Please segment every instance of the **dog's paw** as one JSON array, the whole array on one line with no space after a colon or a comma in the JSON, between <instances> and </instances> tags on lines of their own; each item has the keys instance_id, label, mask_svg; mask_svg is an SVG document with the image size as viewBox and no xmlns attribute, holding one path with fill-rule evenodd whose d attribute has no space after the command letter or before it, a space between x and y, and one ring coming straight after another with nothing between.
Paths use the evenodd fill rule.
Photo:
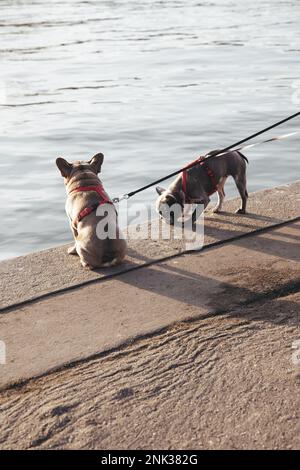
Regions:
<instances>
[{"instance_id":1,"label":"dog's paw","mask_svg":"<svg viewBox=\"0 0 300 470\"><path fill-rule=\"evenodd\" d=\"M68 248L67 253L70 255L77 255L76 247L75 245L73 246Z\"/></svg>"},{"instance_id":2,"label":"dog's paw","mask_svg":"<svg viewBox=\"0 0 300 470\"><path fill-rule=\"evenodd\" d=\"M87 263L81 260L81 263L82 267L86 268L84 269L88 269L90 270L94 268Z\"/></svg>"},{"instance_id":3,"label":"dog's paw","mask_svg":"<svg viewBox=\"0 0 300 470\"><path fill-rule=\"evenodd\" d=\"M221 213L222 212L220 208L218 207L216 207L212 209L212 213L217 214Z\"/></svg>"},{"instance_id":4,"label":"dog's paw","mask_svg":"<svg viewBox=\"0 0 300 470\"><path fill-rule=\"evenodd\" d=\"M235 214L236 213L237 214L246 214L246 211L245 210L240 208L241 209L236 210Z\"/></svg>"},{"instance_id":5,"label":"dog's paw","mask_svg":"<svg viewBox=\"0 0 300 470\"><path fill-rule=\"evenodd\" d=\"M208 213L211 214L214 210L214 208L210 206L206 207L203 211L204 213Z\"/></svg>"}]
</instances>

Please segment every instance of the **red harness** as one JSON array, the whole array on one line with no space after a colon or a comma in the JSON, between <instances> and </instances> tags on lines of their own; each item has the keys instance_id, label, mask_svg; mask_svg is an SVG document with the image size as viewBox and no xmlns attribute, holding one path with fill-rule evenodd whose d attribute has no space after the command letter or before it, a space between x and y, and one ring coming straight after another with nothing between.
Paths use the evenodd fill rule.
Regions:
<instances>
[{"instance_id":1,"label":"red harness","mask_svg":"<svg viewBox=\"0 0 300 470\"><path fill-rule=\"evenodd\" d=\"M96 186L83 186L72 190L69 194L77 192L88 191L94 191L98 193L98 194L101 198L101 200L94 204L85 208L81 211L80 212L75 221L76 223L80 222L83 218L90 214L97 209L98 206L105 204L109 204L113 205L113 203L109 198L105 192L103 187L101 183Z\"/></svg>"},{"instance_id":2,"label":"red harness","mask_svg":"<svg viewBox=\"0 0 300 470\"><path fill-rule=\"evenodd\" d=\"M186 201L189 201L190 199L187 193L187 185L188 173L187 171L194 163L199 162L199 164L206 172L211 181L213 189L213 191L208 194L209 196L215 192L216 192L217 188L217 183L216 178L214 173L208 166L204 159L205 158L201 156L186 166L183 172L182 173L182 189L185 195ZM196 164L195 167L197 166Z\"/></svg>"}]
</instances>

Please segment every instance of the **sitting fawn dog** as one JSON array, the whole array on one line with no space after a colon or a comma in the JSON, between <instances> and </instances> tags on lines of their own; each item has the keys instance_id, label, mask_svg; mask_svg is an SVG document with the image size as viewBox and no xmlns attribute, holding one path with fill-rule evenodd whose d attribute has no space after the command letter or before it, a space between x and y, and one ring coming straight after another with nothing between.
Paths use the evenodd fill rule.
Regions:
<instances>
[{"instance_id":1,"label":"sitting fawn dog","mask_svg":"<svg viewBox=\"0 0 300 470\"><path fill-rule=\"evenodd\" d=\"M69 219L71 228L75 241L75 245L67 251L70 254L76 254L79 256L82 266L90 269L111 266L121 263L125 256L127 244L118 226L118 219L116 209L105 191L99 178L98 174L101 170L104 157L102 153L98 153L89 162L77 161L71 164L62 158L57 158L56 164L64 179L67 195L67 199L65 208ZM103 236L103 230L100 236L96 226L103 221L105 216L105 226L109 229ZM96 212L100 205L105 214L97 215ZM111 238L107 235L113 233Z\"/></svg>"},{"instance_id":2,"label":"sitting fawn dog","mask_svg":"<svg viewBox=\"0 0 300 470\"><path fill-rule=\"evenodd\" d=\"M197 165L189 169L188 166L183 172L179 174L174 182L166 189L159 187L155 188L159 196L156 203L156 207L160 217L170 224L174 226L174 215L170 209L176 203L180 205L184 214L184 204L203 204L205 209L210 201L209 196L215 192L218 194L218 203L213 210L216 214L221 211L223 202L225 197L224 186L228 176L233 176L242 201L241 207L236 212L245 215L248 195L246 184L246 161L248 164L248 160L240 151L231 151L219 156L220 150L216 150L203 157L199 157ZM196 212L194 210L193 217Z\"/></svg>"}]
</instances>

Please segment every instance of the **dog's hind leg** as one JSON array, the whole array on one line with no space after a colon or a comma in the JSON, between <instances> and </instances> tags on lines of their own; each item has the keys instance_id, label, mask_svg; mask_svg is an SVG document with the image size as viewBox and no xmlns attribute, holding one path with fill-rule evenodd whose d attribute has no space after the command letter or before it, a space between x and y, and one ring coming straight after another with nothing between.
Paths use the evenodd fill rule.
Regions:
<instances>
[{"instance_id":1,"label":"dog's hind leg","mask_svg":"<svg viewBox=\"0 0 300 470\"><path fill-rule=\"evenodd\" d=\"M225 176L224 178L223 176L218 184L217 191L218 197L218 201L217 205L213 208L213 212L216 213L220 212L222 209L223 202L225 198L225 194L224 187L227 177Z\"/></svg>"},{"instance_id":2,"label":"dog's hind leg","mask_svg":"<svg viewBox=\"0 0 300 470\"><path fill-rule=\"evenodd\" d=\"M246 177L245 173L237 175L234 178L237 188L241 197L242 201L241 207L236 211L236 213L245 214L246 212L246 208L248 196L248 194L246 186Z\"/></svg>"}]
</instances>

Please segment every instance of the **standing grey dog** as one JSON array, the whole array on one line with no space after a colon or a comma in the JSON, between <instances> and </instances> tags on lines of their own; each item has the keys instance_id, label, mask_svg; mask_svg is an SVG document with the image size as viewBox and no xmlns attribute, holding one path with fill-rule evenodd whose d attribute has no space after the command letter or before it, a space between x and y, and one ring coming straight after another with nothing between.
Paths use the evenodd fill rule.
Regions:
<instances>
[{"instance_id":1,"label":"standing grey dog","mask_svg":"<svg viewBox=\"0 0 300 470\"><path fill-rule=\"evenodd\" d=\"M172 225L174 224L174 215L170 209L176 203L180 205L183 213L185 204L203 204L205 209L210 201L209 195L217 192L218 196L218 203L213 210L216 214L221 211L223 202L225 197L224 186L228 176L233 176L242 201L241 207L236 212L245 215L248 195L246 185L246 161L248 164L248 160L240 151L230 151L225 154L218 156L221 150L216 150L211 152L204 157L199 157L197 165L186 169L178 175L175 181L166 189L157 186L156 190L159 195L156 204L157 211L164 220Z\"/></svg>"}]
</instances>

